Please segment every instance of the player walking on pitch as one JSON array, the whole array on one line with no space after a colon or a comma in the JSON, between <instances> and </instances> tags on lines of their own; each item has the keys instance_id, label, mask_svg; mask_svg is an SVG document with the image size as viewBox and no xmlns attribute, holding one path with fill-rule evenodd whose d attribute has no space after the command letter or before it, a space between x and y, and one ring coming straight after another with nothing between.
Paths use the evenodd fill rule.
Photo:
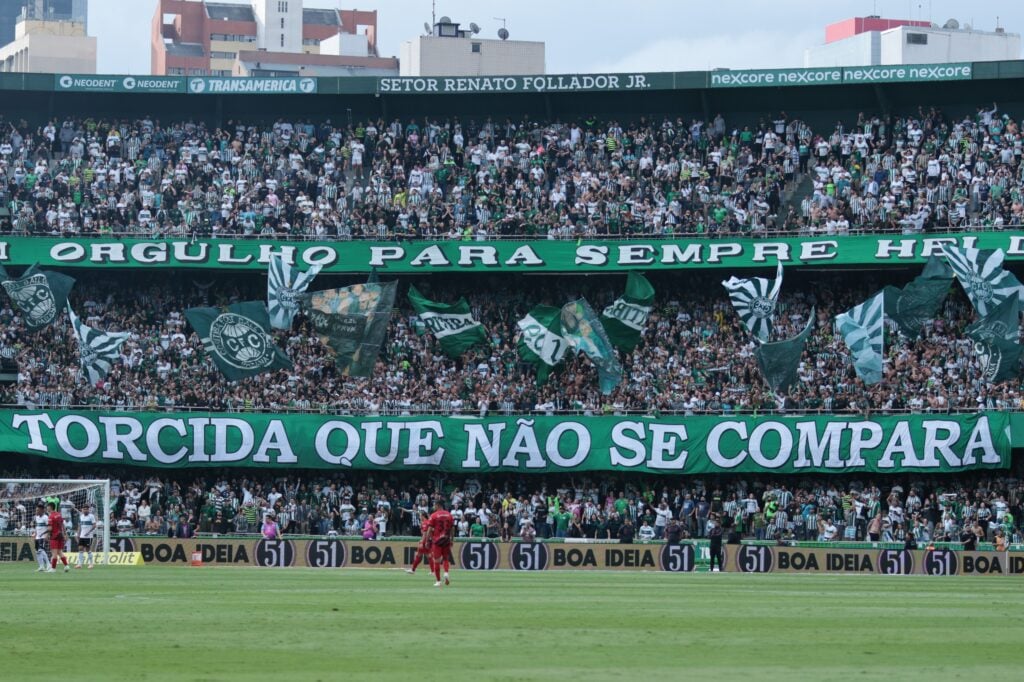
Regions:
<instances>
[{"instance_id":1,"label":"player walking on pitch","mask_svg":"<svg viewBox=\"0 0 1024 682\"><path fill-rule=\"evenodd\" d=\"M92 548L92 542L96 528L96 519L92 505L87 505L85 513L80 515L79 520L78 552L76 569L82 568L85 553L88 553L88 568L92 569L94 565L94 558Z\"/></svg>"},{"instance_id":2,"label":"player walking on pitch","mask_svg":"<svg viewBox=\"0 0 1024 682\"><path fill-rule=\"evenodd\" d=\"M33 516L34 525L36 552L37 559L39 566L36 572L53 572L49 565L49 558L47 554L47 540L49 529L48 517L45 512L44 504L40 503L36 505L35 515Z\"/></svg>"},{"instance_id":3,"label":"player walking on pitch","mask_svg":"<svg viewBox=\"0 0 1024 682\"><path fill-rule=\"evenodd\" d=\"M435 511L429 518L427 522L427 537L430 544L432 568L436 579L435 587L442 587L441 569L443 564L443 585L450 585L449 572L450 565L449 559L454 529L454 521L452 516L445 508L443 500L437 499L435 503Z\"/></svg>"},{"instance_id":4,"label":"player walking on pitch","mask_svg":"<svg viewBox=\"0 0 1024 682\"><path fill-rule=\"evenodd\" d=\"M419 511L421 532L422 536L417 547L415 556L411 568L407 568L406 572L413 575L425 556L428 562L429 571L433 573L433 563L430 557L431 551L430 541L428 537L429 518L425 511Z\"/></svg>"},{"instance_id":5,"label":"player walking on pitch","mask_svg":"<svg viewBox=\"0 0 1024 682\"><path fill-rule=\"evenodd\" d=\"M63 550L65 541L64 530L64 518L57 510L56 503L50 502L47 504L48 516L48 530L50 542L51 556L50 564L52 571L56 569L58 559L63 563L65 573L69 570L68 562Z\"/></svg>"}]
</instances>

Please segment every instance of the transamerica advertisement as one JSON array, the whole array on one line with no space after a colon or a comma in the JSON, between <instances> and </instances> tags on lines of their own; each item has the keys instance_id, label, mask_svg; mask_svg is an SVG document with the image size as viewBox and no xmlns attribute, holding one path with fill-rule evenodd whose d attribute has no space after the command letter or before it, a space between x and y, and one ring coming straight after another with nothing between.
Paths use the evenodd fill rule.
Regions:
<instances>
[{"instance_id":1,"label":"transamerica advertisement","mask_svg":"<svg viewBox=\"0 0 1024 682\"><path fill-rule=\"evenodd\" d=\"M317 414L282 415L235 413L197 414L0 410L0 450L66 461L174 468L235 466L273 468L427 470L462 473L489 472L536 472L631 471L656 474L771 473L940 473L1010 467L1010 414L993 412L964 415L915 415L863 417L819 416L557 417L553 416L476 418L440 417L345 417Z\"/></svg>"},{"instance_id":2,"label":"transamerica advertisement","mask_svg":"<svg viewBox=\"0 0 1024 682\"><path fill-rule=\"evenodd\" d=\"M289 265L305 268L319 266L323 273L367 273L375 269L383 273L500 272L607 272L668 269L728 269L782 265L896 265L924 263L931 256L943 257L943 246L979 249L1001 249L1008 261L1024 261L1024 235L1006 232L985 232L943 236L858 235L823 238L793 237L758 239L705 239L576 241L572 240L498 241L423 241L399 242L349 241L292 241L101 238L69 239L13 236L0 239L0 265L138 268L186 268L266 271L273 255L279 253Z\"/></svg>"}]
</instances>

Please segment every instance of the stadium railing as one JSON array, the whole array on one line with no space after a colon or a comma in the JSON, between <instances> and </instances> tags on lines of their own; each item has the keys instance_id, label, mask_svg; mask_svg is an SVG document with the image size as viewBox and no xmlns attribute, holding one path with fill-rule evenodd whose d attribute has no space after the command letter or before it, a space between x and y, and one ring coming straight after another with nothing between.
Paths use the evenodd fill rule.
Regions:
<instances>
[{"instance_id":1,"label":"stadium railing","mask_svg":"<svg viewBox=\"0 0 1024 682\"><path fill-rule=\"evenodd\" d=\"M384 242L389 241L519 241L548 240L572 241L580 238L596 240L685 239L764 238L796 237L851 236L882 234L899 235L930 234L956 234L967 232L1009 231L1022 229L1020 225L995 225L979 223L967 223L956 226L933 226L923 230L900 227L859 225L842 232L828 232L820 228L810 230L806 228L782 229L721 230L715 229L703 232L680 230L672 232L638 232L634 231L592 234L573 233L564 235L535 232L531 234L508 234L494 233L462 235L455 238L442 235L414 238L395 233L383 238L378 235L363 236L330 234L320 235L302 233L290 234L250 234L218 230L216 235L199 231L168 230L156 231L143 229L107 232L30 232L8 229L0 231L0 235L9 236L73 239L117 239L121 238L140 239L226 239L333 242L360 241Z\"/></svg>"},{"instance_id":2,"label":"stadium railing","mask_svg":"<svg viewBox=\"0 0 1024 682\"><path fill-rule=\"evenodd\" d=\"M791 408L783 409L759 409L741 408L712 410L706 409L616 409L608 412L598 408L591 410L569 409L489 410L485 413L484 417L494 417L528 415L543 416L642 416L654 417L677 416L733 416L738 415L767 416L826 415L842 414L868 416L872 415L935 414L970 414L995 411L1006 412L1024 412L1024 404L1013 407L992 408L966 407L952 407L945 410L913 410L909 408L878 410L836 410ZM28 403L24 404L0 404L0 410L42 410L175 413L209 413L213 412L265 414L318 414L327 416L356 417L452 416L469 418L480 417L479 409L467 409L457 412L418 408L391 410L372 410L351 408L323 407L298 408L287 406L277 407L225 408L186 406L156 407L147 404L111 405L83 405L48 403Z\"/></svg>"}]
</instances>

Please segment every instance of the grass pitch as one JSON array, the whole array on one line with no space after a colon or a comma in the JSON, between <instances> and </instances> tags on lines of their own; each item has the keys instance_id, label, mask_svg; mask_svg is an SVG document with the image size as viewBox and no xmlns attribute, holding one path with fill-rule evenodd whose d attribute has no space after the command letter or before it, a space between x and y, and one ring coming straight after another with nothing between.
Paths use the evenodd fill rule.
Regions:
<instances>
[{"instance_id":1,"label":"grass pitch","mask_svg":"<svg viewBox=\"0 0 1024 682\"><path fill-rule=\"evenodd\" d=\"M1024 659L1020 646L1024 627L1024 586L1018 578L699 574L612 572L474 573L456 570L451 588L435 589L423 569L414 576L391 570L356 570L158 567L82 569L66 574L37 574L28 563L0 565L0 669L5 680L54 678L57 668L74 680L445 680L676 680L684 678L774 680L1019 679Z\"/></svg>"}]
</instances>

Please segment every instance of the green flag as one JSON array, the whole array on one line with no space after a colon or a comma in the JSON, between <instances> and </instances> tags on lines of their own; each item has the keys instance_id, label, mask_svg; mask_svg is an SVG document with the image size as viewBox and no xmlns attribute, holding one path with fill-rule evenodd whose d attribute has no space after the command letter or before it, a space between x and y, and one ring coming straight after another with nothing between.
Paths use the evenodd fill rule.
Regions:
<instances>
[{"instance_id":1,"label":"green flag","mask_svg":"<svg viewBox=\"0 0 1024 682\"><path fill-rule=\"evenodd\" d=\"M558 364L563 358L569 346L567 339L562 334L561 309L538 304L517 325L520 331L517 350L523 359L534 364L537 369L537 383L544 383L547 379L550 369Z\"/></svg>"},{"instance_id":2,"label":"green flag","mask_svg":"<svg viewBox=\"0 0 1024 682\"><path fill-rule=\"evenodd\" d=\"M564 305L560 314L563 335L571 347L587 356L594 364L598 371L600 391L607 396L622 380L622 368L615 354L614 349L608 335L596 313L584 298Z\"/></svg>"},{"instance_id":3,"label":"green flag","mask_svg":"<svg viewBox=\"0 0 1024 682\"><path fill-rule=\"evenodd\" d=\"M941 279L951 281L954 277L954 271L944 259L935 255L931 255L928 259L920 276L921 277L932 279Z\"/></svg>"},{"instance_id":4,"label":"green flag","mask_svg":"<svg viewBox=\"0 0 1024 682\"><path fill-rule=\"evenodd\" d=\"M474 345L487 343L486 331L480 322L472 318L469 305L464 298L460 298L456 303L449 305L432 301L424 297L414 286L410 285L408 296L410 302L426 329L437 339L446 355L453 358L457 357Z\"/></svg>"},{"instance_id":5,"label":"green flag","mask_svg":"<svg viewBox=\"0 0 1024 682\"><path fill-rule=\"evenodd\" d=\"M894 286L888 286L883 290L885 316L894 322L904 335L914 339L918 336L924 323L935 316L947 296L952 277L952 270L937 257L932 256L919 276L902 289Z\"/></svg>"},{"instance_id":6,"label":"green flag","mask_svg":"<svg viewBox=\"0 0 1024 682\"><path fill-rule=\"evenodd\" d=\"M1019 343L1010 341L998 337L994 337L987 341L976 341L974 349L983 377L987 383L996 383L1014 378L1019 374L1020 359L1022 347Z\"/></svg>"},{"instance_id":7,"label":"green flag","mask_svg":"<svg viewBox=\"0 0 1024 682\"><path fill-rule=\"evenodd\" d=\"M798 381L798 371L806 340L809 336L816 318L815 310L812 308L805 328L795 337L781 341L759 344L755 351L755 356L766 382L775 393L785 393L790 387Z\"/></svg>"},{"instance_id":8,"label":"green flag","mask_svg":"<svg viewBox=\"0 0 1024 682\"><path fill-rule=\"evenodd\" d=\"M186 310L185 316L202 341L204 348L227 379L235 381L276 369L293 367L291 361L275 344L270 334L269 314L265 304L258 301L234 303L225 309L209 307L199 307Z\"/></svg>"},{"instance_id":9,"label":"green flag","mask_svg":"<svg viewBox=\"0 0 1024 682\"><path fill-rule=\"evenodd\" d=\"M653 287L643 275L631 271L627 276L625 293L613 303L604 309L601 320L608 337L614 346L625 352L631 352L638 343L648 320L655 294Z\"/></svg>"},{"instance_id":10,"label":"green flag","mask_svg":"<svg viewBox=\"0 0 1024 682\"><path fill-rule=\"evenodd\" d=\"M0 284L9 295L15 308L22 313L25 325L32 332L53 323L67 304L67 298L75 282L73 278L57 272L40 270L36 264L30 267L20 278L12 279L0 265Z\"/></svg>"},{"instance_id":11,"label":"green flag","mask_svg":"<svg viewBox=\"0 0 1024 682\"><path fill-rule=\"evenodd\" d=\"M385 283L370 282L337 289L315 292L306 297L305 311L321 340L333 352L336 366L343 376L371 376L378 355L387 333L387 329L397 290L397 281Z\"/></svg>"},{"instance_id":12,"label":"green flag","mask_svg":"<svg viewBox=\"0 0 1024 682\"><path fill-rule=\"evenodd\" d=\"M863 303L836 317L836 325L852 355L853 362L856 373L866 384L874 384L881 381L883 374L884 339L883 335L884 289Z\"/></svg>"},{"instance_id":13,"label":"green flag","mask_svg":"<svg viewBox=\"0 0 1024 682\"><path fill-rule=\"evenodd\" d=\"M994 339L1000 339L1014 343L1018 342L1020 337L1018 301L1016 297L1008 297L1001 303L991 310L988 314L967 327L964 333L976 342L990 342Z\"/></svg>"}]
</instances>

